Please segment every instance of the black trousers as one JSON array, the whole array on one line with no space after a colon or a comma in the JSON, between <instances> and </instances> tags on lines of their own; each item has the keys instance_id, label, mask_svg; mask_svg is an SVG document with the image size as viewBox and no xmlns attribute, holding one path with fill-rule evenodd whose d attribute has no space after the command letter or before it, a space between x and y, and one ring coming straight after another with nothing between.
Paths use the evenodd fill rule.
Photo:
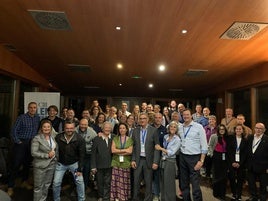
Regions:
<instances>
[{"instance_id":1,"label":"black trousers","mask_svg":"<svg viewBox=\"0 0 268 201\"><path fill-rule=\"evenodd\" d=\"M248 178L249 190L252 197L257 199L258 197L256 182L257 181L261 182L260 183L260 191L259 195L260 201L266 201L268 197L267 187L268 185L268 173L257 173L251 170L249 170L248 173Z\"/></svg>"},{"instance_id":2,"label":"black trousers","mask_svg":"<svg viewBox=\"0 0 268 201\"><path fill-rule=\"evenodd\" d=\"M13 147L13 158L12 163L10 169L8 181L8 187L9 187L13 188L15 184L15 180L17 177L20 167L23 166L22 172L22 181L24 181L28 180L30 168L31 160L32 162L31 149L31 141L30 139L28 140L20 140L23 142L20 144L14 144Z\"/></svg>"},{"instance_id":3,"label":"black trousers","mask_svg":"<svg viewBox=\"0 0 268 201\"><path fill-rule=\"evenodd\" d=\"M242 194L243 183L245 179L245 169L243 167L235 168L231 166L229 168L229 176L231 191L234 196L240 198Z\"/></svg>"},{"instance_id":4,"label":"black trousers","mask_svg":"<svg viewBox=\"0 0 268 201\"><path fill-rule=\"evenodd\" d=\"M99 198L102 198L103 200L104 201L109 201L110 199L110 191L111 179L112 169L110 168L101 168L97 169L97 180L98 194Z\"/></svg>"},{"instance_id":5,"label":"black trousers","mask_svg":"<svg viewBox=\"0 0 268 201\"><path fill-rule=\"evenodd\" d=\"M200 171L198 170L199 171L194 170L194 167L200 159L200 154L196 155L187 155L180 153L180 174L181 180L180 178L181 184L181 189L183 193L183 200L186 201L191 201L190 190L190 182L192 185L192 192L193 200L196 201L202 201L202 193L200 187Z\"/></svg>"},{"instance_id":6,"label":"black trousers","mask_svg":"<svg viewBox=\"0 0 268 201\"><path fill-rule=\"evenodd\" d=\"M227 171L228 169L226 160L222 160L222 155L223 153L213 151L212 164L212 171L213 179L212 177L213 195L215 197L219 197L224 198L226 193L227 175Z\"/></svg>"}]
</instances>

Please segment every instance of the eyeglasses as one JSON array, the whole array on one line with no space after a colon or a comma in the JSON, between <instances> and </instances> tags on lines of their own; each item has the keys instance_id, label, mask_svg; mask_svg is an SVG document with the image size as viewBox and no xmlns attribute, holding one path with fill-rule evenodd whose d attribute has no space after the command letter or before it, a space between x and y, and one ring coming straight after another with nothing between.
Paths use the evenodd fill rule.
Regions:
<instances>
[{"instance_id":1,"label":"eyeglasses","mask_svg":"<svg viewBox=\"0 0 268 201\"><path fill-rule=\"evenodd\" d=\"M218 130L222 130L225 131L225 128L221 128Z\"/></svg>"},{"instance_id":2,"label":"eyeglasses","mask_svg":"<svg viewBox=\"0 0 268 201\"><path fill-rule=\"evenodd\" d=\"M255 127L256 130L261 130L265 128Z\"/></svg>"}]
</instances>

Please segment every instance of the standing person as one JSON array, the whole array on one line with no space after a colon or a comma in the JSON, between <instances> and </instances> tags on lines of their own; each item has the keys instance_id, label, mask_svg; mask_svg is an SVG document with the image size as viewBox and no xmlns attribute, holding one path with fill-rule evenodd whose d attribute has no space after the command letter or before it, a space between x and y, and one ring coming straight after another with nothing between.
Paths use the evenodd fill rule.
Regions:
<instances>
[{"instance_id":1,"label":"standing person","mask_svg":"<svg viewBox=\"0 0 268 201\"><path fill-rule=\"evenodd\" d=\"M156 128L157 128L158 135L160 146L163 147L164 136L167 134L167 130L162 124L162 119L163 115L160 113L155 113L154 123L151 125ZM159 200L160 192L160 170L159 168L155 170L153 170L153 189L152 189L154 196L154 200ZM160 152L160 156L161 156L161 152Z\"/></svg>"},{"instance_id":2,"label":"standing person","mask_svg":"<svg viewBox=\"0 0 268 201\"><path fill-rule=\"evenodd\" d=\"M15 180L19 171L21 165L23 166L22 173L22 182L21 187L23 187L30 190L32 187L27 181L29 176L30 164L32 159L31 156L31 141L34 136L37 135L40 122L40 118L37 114L37 104L34 102L30 102L28 105L28 112L19 116L16 121L12 130L11 136L14 142L13 149L13 158L9 177L8 182L8 193L11 197L14 193L13 189L15 184Z\"/></svg>"},{"instance_id":3,"label":"standing person","mask_svg":"<svg viewBox=\"0 0 268 201\"><path fill-rule=\"evenodd\" d=\"M59 157L55 172L53 183L53 191L54 201L60 201L60 197L61 187L62 180L65 173L68 170L73 174L76 186L78 197L78 201L85 201L85 193L84 182L82 173L84 161L85 149L85 141L80 134L75 133L75 122L71 121L65 121L64 128L64 132L59 134L55 138L59 148Z\"/></svg>"},{"instance_id":4,"label":"standing person","mask_svg":"<svg viewBox=\"0 0 268 201\"><path fill-rule=\"evenodd\" d=\"M236 119L233 115L233 109L231 108L226 108L225 111L225 117L221 120L221 124L225 125L225 126L227 129L229 135L234 134L234 128L237 124L237 120Z\"/></svg>"},{"instance_id":5,"label":"standing person","mask_svg":"<svg viewBox=\"0 0 268 201\"><path fill-rule=\"evenodd\" d=\"M207 143L209 143L209 142L211 135L217 133L217 120L215 115L210 115L208 118L209 125L208 123L208 125L204 127L206 134ZM206 177L210 178L211 176L212 159L211 157L206 157L205 160L203 167L205 171Z\"/></svg>"},{"instance_id":6,"label":"standing person","mask_svg":"<svg viewBox=\"0 0 268 201\"><path fill-rule=\"evenodd\" d=\"M57 133L58 133L62 132L63 128L63 122L61 118L57 116L58 112L58 109L56 105L50 105L47 110L48 113L48 117L44 118L45 119L50 120L52 124L52 126Z\"/></svg>"},{"instance_id":7,"label":"standing person","mask_svg":"<svg viewBox=\"0 0 268 201\"><path fill-rule=\"evenodd\" d=\"M192 195L194 201L202 201L202 193L200 187L200 170L203 165L208 148L205 131L203 127L198 123L194 122L192 119L191 110L186 108L183 112L183 117L184 121L183 125L179 127L179 135L181 139L180 160L180 165L181 189L183 193L183 201L191 201L190 190L190 182L192 185Z\"/></svg>"},{"instance_id":8,"label":"standing person","mask_svg":"<svg viewBox=\"0 0 268 201\"><path fill-rule=\"evenodd\" d=\"M155 149L155 145L159 144L159 140L158 136L157 129L153 127L148 124L148 117L147 113L141 113L139 118L139 122L140 126L134 129L132 138L134 142L133 148L132 159L131 165L134 170L134 177L133 196L133 201L141 200L139 198L140 182L143 174L146 187L146 189L144 201L152 201L152 178L153 170L156 170L158 167L160 156L159 151Z\"/></svg>"},{"instance_id":9,"label":"standing person","mask_svg":"<svg viewBox=\"0 0 268 201\"><path fill-rule=\"evenodd\" d=\"M33 166L34 184L34 188L33 201L46 201L48 192L48 189L52 182L53 177L55 170L57 160L56 156L57 150L57 144L52 133L52 122L46 119L41 121L40 130L38 135L33 138L31 146L31 151L33 158Z\"/></svg>"},{"instance_id":10,"label":"standing person","mask_svg":"<svg viewBox=\"0 0 268 201\"><path fill-rule=\"evenodd\" d=\"M208 156L212 157L212 175L213 196L221 200L225 200L227 178L227 175L228 167L226 159L228 157L226 156L227 148L226 150L227 144L227 137L228 133L226 127L222 124L220 124L217 128L217 133L212 135L210 138Z\"/></svg>"},{"instance_id":11,"label":"standing person","mask_svg":"<svg viewBox=\"0 0 268 201\"><path fill-rule=\"evenodd\" d=\"M136 127L138 124L138 120L140 112L140 106L138 105L134 105L132 113L133 117L134 117L135 125Z\"/></svg>"},{"instance_id":12,"label":"standing person","mask_svg":"<svg viewBox=\"0 0 268 201\"><path fill-rule=\"evenodd\" d=\"M88 125L88 120L86 119L81 119L79 123L79 127L78 125L75 130L77 134L81 135L85 141L85 145L86 149L85 150L85 154L83 170L83 176L85 188L85 190L89 190L88 187L89 183L89 179L91 167L91 160L92 150L93 140L97 135L95 131L90 127Z\"/></svg>"},{"instance_id":13,"label":"standing person","mask_svg":"<svg viewBox=\"0 0 268 201\"><path fill-rule=\"evenodd\" d=\"M128 116L127 119L127 124L129 132L128 131L128 136L131 137L132 137L132 132L133 134L134 129L136 126L133 114L132 114Z\"/></svg>"},{"instance_id":14,"label":"standing person","mask_svg":"<svg viewBox=\"0 0 268 201\"><path fill-rule=\"evenodd\" d=\"M230 136L228 137L227 146L227 159L229 170L229 176L232 195L232 201L241 201L242 189L245 176L246 161L248 148L247 141L245 137L245 131L243 126L238 124L235 128L235 135Z\"/></svg>"},{"instance_id":15,"label":"standing person","mask_svg":"<svg viewBox=\"0 0 268 201\"><path fill-rule=\"evenodd\" d=\"M255 134L248 137L248 155L247 159L248 163L248 179L249 189L251 196L247 201L257 201L258 199L261 201L266 201L268 197L267 187L268 185L268 136L264 134L266 130L264 124L262 123L256 123L255 128L254 127ZM259 193L259 197L258 194L256 184L258 180L260 184Z\"/></svg>"},{"instance_id":16,"label":"standing person","mask_svg":"<svg viewBox=\"0 0 268 201\"><path fill-rule=\"evenodd\" d=\"M100 112L100 114L99 112L95 122L92 126L92 127L97 134L101 133L102 131L102 127L105 121L105 117L106 118L104 113L102 112Z\"/></svg>"},{"instance_id":17,"label":"standing person","mask_svg":"<svg viewBox=\"0 0 268 201\"><path fill-rule=\"evenodd\" d=\"M144 101L141 105L141 111L139 112L143 113L146 113L147 111L147 103L145 102Z\"/></svg>"},{"instance_id":18,"label":"standing person","mask_svg":"<svg viewBox=\"0 0 268 201\"><path fill-rule=\"evenodd\" d=\"M79 122L78 118L75 117L75 113L74 109L70 108L67 110L67 117L65 121L71 121L75 123L75 126L78 126Z\"/></svg>"},{"instance_id":19,"label":"standing person","mask_svg":"<svg viewBox=\"0 0 268 201\"><path fill-rule=\"evenodd\" d=\"M244 124L245 122L245 116L242 114L238 114L236 118L237 120L237 125L242 125L244 130L244 137L246 137L246 138L253 133L251 128L250 128Z\"/></svg>"},{"instance_id":20,"label":"standing person","mask_svg":"<svg viewBox=\"0 0 268 201\"><path fill-rule=\"evenodd\" d=\"M185 108L184 104L180 103L178 105L178 110L180 117L180 121L179 119L180 123L183 123L184 122L183 115L183 111L187 108Z\"/></svg>"},{"instance_id":21,"label":"standing person","mask_svg":"<svg viewBox=\"0 0 268 201\"><path fill-rule=\"evenodd\" d=\"M162 124L165 128L170 122L169 112L167 107L164 107L163 110L163 117Z\"/></svg>"},{"instance_id":22,"label":"standing person","mask_svg":"<svg viewBox=\"0 0 268 201\"><path fill-rule=\"evenodd\" d=\"M161 188L161 201L175 201L176 199L176 186L175 182L176 176L176 154L180 147L181 141L177 134L178 130L178 124L175 122L171 122L169 125L168 130L168 134L164 136L163 147L159 145L155 146L157 150L162 151L162 158L160 162L160 176L161 180L160 184Z\"/></svg>"},{"instance_id":23,"label":"standing person","mask_svg":"<svg viewBox=\"0 0 268 201\"><path fill-rule=\"evenodd\" d=\"M111 200L123 200L125 201L131 198L131 185L130 176L131 160L131 156L133 148L133 142L132 138L128 136L128 126L124 123L120 123L119 126L118 136L114 137L112 143L112 151L113 155L112 160L112 168L111 191Z\"/></svg>"},{"instance_id":24,"label":"standing person","mask_svg":"<svg viewBox=\"0 0 268 201\"><path fill-rule=\"evenodd\" d=\"M128 116L131 114L128 110L127 112L128 106L126 102L122 102L121 108L122 114L126 114L124 115Z\"/></svg>"},{"instance_id":25,"label":"standing person","mask_svg":"<svg viewBox=\"0 0 268 201\"><path fill-rule=\"evenodd\" d=\"M111 148L112 142L114 135L110 132L112 131L112 127L111 123L106 121L103 125L102 129L102 133L101 137L96 137L93 142L92 153L92 159L91 163L92 173L97 176L98 199L98 201L110 201L110 196L111 174L111 167L112 155Z\"/></svg>"},{"instance_id":26,"label":"standing person","mask_svg":"<svg viewBox=\"0 0 268 201\"><path fill-rule=\"evenodd\" d=\"M177 111L177 104L175 100L171 100L169 104L168 111L169 109L169 117L171 117L171 114L175 111Z\"/></svg>"},{"instance_id":27,"label":"standing person","mask_svg":"<svg viewBox=\"0 0 268 201\"><path fill-rule=\"evenodd\" d=\"M67 116L68 107L64 106L61 110L61 118L64 122L66 120Z\"/></svg>"}]
</instances>

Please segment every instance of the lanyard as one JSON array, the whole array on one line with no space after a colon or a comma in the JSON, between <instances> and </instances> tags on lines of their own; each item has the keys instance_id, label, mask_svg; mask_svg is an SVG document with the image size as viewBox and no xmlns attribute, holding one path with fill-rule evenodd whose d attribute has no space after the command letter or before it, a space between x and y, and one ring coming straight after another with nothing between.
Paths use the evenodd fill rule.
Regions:
<instances>
[{"instance_id":1,"label":"lanyard","mask_svg":"<svg viewBox=\"0 0 268 201\"><path fill-rule=\"evenodd\" d=\"M122 143L122 140L120 135L120 146L122 150L125 146L126 142L126 135L124 138L124 143Z\"/></svg>"},{"instance_id":2,"label":"lanyard","mask_svg":"<svg viewBox=\"0 0 268 201\"><path fill-rule=\"evenodd\" d=\"M193 125L190 125L187 131L186 132L185 134L184 128L183 126L184 140L186 138L192 126Z\"/></svg>"},{"instance_id":3,"label":"lanyard","mask_svg":"<svg viewBox=\"0 0 268 201\"><path fill-rule=\"evenodd\" d=\"M252 147L253 150L257 145L258 147L259 142L260 144L261 139L259 139Z\"/></svg>"},{"instance_id":4,"label":"lanyard","mask_svg":"<svg viewBox=\"0 0 268 201\"><path fill-rule=\"evenodd\" d=\"M141 129L142 137L142 143L145 144L145 138L147 134L147 130L146 129L142 130L144 129Z\"/></svg>"},{"instance_id":5,"label":"lanyard","mask_svg":"<svg viewBox=\"0 0 268 201\"><path fill-rule=\"evenodd\" d=\"M49 145L52 150L52 144L51 135L49 138Z\"/></svg>"}]
</instances>

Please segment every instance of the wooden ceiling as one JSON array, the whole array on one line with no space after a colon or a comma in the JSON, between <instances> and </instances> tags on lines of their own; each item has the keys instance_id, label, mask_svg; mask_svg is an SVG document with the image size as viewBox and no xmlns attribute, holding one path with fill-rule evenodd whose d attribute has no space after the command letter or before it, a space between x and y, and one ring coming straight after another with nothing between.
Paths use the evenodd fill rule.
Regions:
<instances>
[{"instance_id":1,"label":"wooden ceiling","mask_svg":"<svg viewBox=\"0 0 268 201\"><path fill-rule=\"evenodd\" d=\"M41 74L65 95L150 97L199 96L238 73L257 66L261 63L268 62L268 33L267 27L249 40L233 40L221 39L220 36L235 22L268 23L268 0L249 1L234 0L230 1L214 0L95 0L2 0L0 7L0 44L5 45L10 45L16 48L15 54ZM70 24L71 30L57 30L41 29L34 20L29 10L56 11L64 12ZM89 65L90 70L85 72L74 72L70 70L69 64ZM187 69L201 69L209 71L197 76L185 76ZM158 67L161 63L167 67L164 72L159 72ZM115 67L117 63L123 64L123 69L119 70ZM153 83L154 87L148 89L148 83ZM133 79L132 76L140 76L142 79ZM186 34L180 33L184 29L188 30ZM116 30L115 26L120 26L122 30Z\"/></svg>"}]
</instances>

